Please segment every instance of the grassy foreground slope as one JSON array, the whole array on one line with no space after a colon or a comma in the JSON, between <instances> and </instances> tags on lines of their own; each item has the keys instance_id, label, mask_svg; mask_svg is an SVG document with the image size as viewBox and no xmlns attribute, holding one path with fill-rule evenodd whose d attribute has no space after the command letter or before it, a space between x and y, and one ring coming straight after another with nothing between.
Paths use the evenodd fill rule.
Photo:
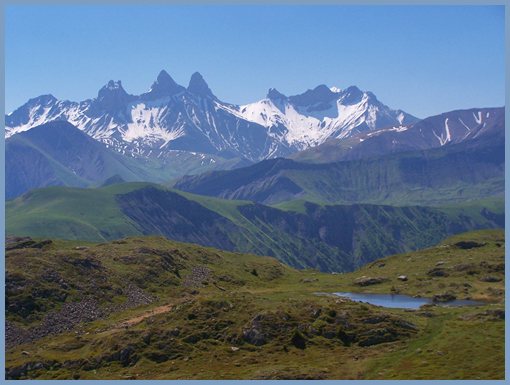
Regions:
<instances>
[{"instance_id":1,"label":"grassy foreground slope","mask_svg":"<svg viewBox=\"0 0 510 385\"><path fill-rule=\"evenodd\" d=\"M271 258L228 252L170 241L156 237L137 237L99 244L70 241L41 242L28 239L11 239L7 246L6 265L7 277L7 344L6 365L8 378L71 379L437 379L504 379L504 240L502 231L480 231L454 237L431 249L390 257L349 274L326 274L311 270L297 271ZM428 306L412 311L375 307L316 292L350 291L387 292L393 291L429 297L447 292L459 298L486 299L487 303L481 306L456 308ZM384 277L384 282L364 287L355 284L363 277ZM443 269L446 274L430 274L436 268ZM402 274L409 276L407 282L397 279Z\"/></svg>"},{"instance_id":2,"label":"grassy foreground slope","mask_svg":"<svg viewBox=\"0 0 510 385\"><path fill-rule=\"evenodd\" d=\"M466 203L445 208L411 207L399 207L372 205L318 205L303 201L290 203L280 209L246 201L233 201L185 193L149 183L121 183L95 189L85 189L58 187L35 190L6 204L7 234L66 239L79 239L91 241L106 241L134 235L162 235L170 239L235 251L273 256L290 265L299 268L313 267L325 271L348 271L380 257L430 246L438 242L448 235L474 229L501 227L504 223L504 205L502 199L497 199Z\"/></svg>"}]
</instances>

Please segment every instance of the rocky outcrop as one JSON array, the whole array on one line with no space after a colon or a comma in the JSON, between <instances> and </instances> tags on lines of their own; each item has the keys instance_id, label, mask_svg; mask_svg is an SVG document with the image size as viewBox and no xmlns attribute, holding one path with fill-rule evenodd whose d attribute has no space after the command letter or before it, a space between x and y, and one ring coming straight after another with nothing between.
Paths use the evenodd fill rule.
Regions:
<instances>
[{"instance_id":1,"label":"rocky outcrop","mask_svg":"<svg viewBox=\"0 0 510 385\"><path fill-rule=\"evenodd\" d=\"M450 293L445 293L441 294L437 294L432 297L432 301L435 302L444 303L456 300L456 296L454 294Z\"/></svg>"},{"instance_id":2,"label":"rocky outcrop","mask_svg":"<svg viewBox=\"0 0 510 385\"><path fill-rule=\"evenodd\" d=\"M368 277L362 276L364 277L357 278L354 282L355 285L362 286L366 286L378 284L388 281L388 279L384 277Z\"/></svg>"},{"instance_id":3,"label":"rocky outcrop","mask_svg":"<svg viewBox=\"0 0 510 385\"><path fill-rule=\"evenodd\" d=\"M6 251L18 249L31 248L35 248L40 249L46 246L51 244L53 242L50 240L43 240L38 242L33 240L31 237L26 237L6 236L6 242L5 249Z\"/></svg>"},{"instance_id":4,"label":"rocky outcrop","mask_svg":"<svg viewBox=\"0 0 510 385\"><path fill-rule=\"evenodd\" d=\"M469 249L482 247L486 245L486 243L482 243L474 241L461 241L454 244L457 247L461 249Z\"/></svg>"}]
</instances>

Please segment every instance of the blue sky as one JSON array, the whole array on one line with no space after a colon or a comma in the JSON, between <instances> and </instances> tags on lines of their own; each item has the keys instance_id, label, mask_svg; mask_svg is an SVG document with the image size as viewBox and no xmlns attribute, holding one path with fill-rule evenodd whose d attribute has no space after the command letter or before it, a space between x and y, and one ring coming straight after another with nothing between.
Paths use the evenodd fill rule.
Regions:
<instances>
[{"instance_id":1,"label":"blue sky","mask_svg":"<svg viewBox=\"0 0 510 385\"><path fill-rule=\"evenodd\" d=\"M99 88L110 79L121 80L128 93L138 94L147 90L161 69L166 69L178 83L186 86L193 71L201 72L214 93L224 101L241 104L261 99L272 86L288 96L322 84L344 88L353 85L374 92L383 103L422 117L459 108L504 106L504 6L374 6L316 5L264 6L147 5L101 6L26 5L6 7L6 112L10 112L34 96L50 93L61 99L78 100L95 97Z\"/></svg>"}]
</instances>

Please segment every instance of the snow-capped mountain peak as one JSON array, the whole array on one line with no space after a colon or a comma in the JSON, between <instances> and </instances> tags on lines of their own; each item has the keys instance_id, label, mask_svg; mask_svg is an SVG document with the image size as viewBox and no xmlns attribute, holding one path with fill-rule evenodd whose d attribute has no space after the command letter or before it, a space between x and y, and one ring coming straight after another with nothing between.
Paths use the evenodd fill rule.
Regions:
<instances>
[{"instance_id":1,"label":"snow-capped mountain peak","mask_svg":"<svg viewBox=\"0 0 510 385\"><path fill-rule=\"evenodd\" d=\"M289 145L302 149L318 145L330 138L345 138L362 132L375 130L385 127L414 123L416 118L399 110L395 111L379 102L373 93L361 91L357 86L351 86L343 90L339 88L320 85L301 94L287 97L274 89L270 89L266 99L240 107L239 111L247 119L265 126L269 129L270 134Z\"/></svg>"},{"instance_id":2,"label":"snow-capped mountain peak","mask_svg":"<svg viewBox=\"0 0 510 385\"><path fill-rule=\"evenodd\" d=\"M417 119L399 110L395 111L381 103L369 92L365 92L353 86L343 90L323 84L297 95L287 96L273 88L269 89L266 98L257 102L241 106L223 102L216 98L201 74L196 72L192 75L187 88L176 83L166 71L162 69L148 92L138 95L132 95L125 91L121 81L110 81L100 89L96 98L79 102L61 101L50 95L45 95L32 99L12 113L6 116L6 137L50 121L67 120L93 138L122 153L137 157L155 156L160 157L173 150L193 151L229 157L234 156L243 157L254 161L277 156L285 156L295 151L318 145L330 138L342 138L386 127L405 125L413 122Z\"/></svg>"},{"instance_id":3,"label":"snow-capped mountain peak","mask_svg":"<svg viewBox=\"0 0 510 385\"><path fill-rule=\"evenodd\" d=\"M28 100L25 104L9 114L5 118L5 137L7 138L17 133L29 130L31 128L45 123L51 120L55 107L59 102L52 94L46 94Z\"/></svg>"},{"instance_id":4,"label":"snow-capped mountain peak","mask_svg":"<svg viewBox=\"0 0 510 385\"><path fill-rule=\"evenodd\" d=\"M358 87L354 86L350 86L341 92L340 91L340 96L339 100L341 100L341 103L345 105L352 105L360 103L364 97L368 99L371 93L369 92L365 92L361 91Z\"/></svg>"}]
</instances>

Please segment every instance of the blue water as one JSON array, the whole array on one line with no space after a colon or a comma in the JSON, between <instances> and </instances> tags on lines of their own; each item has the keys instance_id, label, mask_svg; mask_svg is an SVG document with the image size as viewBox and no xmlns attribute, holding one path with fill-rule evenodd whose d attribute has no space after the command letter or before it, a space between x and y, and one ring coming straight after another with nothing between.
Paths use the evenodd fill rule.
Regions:
<instances>
[{"instance_id":1,"label":"blue water","mask_svg":"<svg viewBox=\"0 0 510 385\"><path fill-rule=\"evenodd\" d=\"M415 298L407 295L391 294L375 294L359 293L337 292L334 295L348 298L353 301L358 302L363 302L383 307L392 308L416 309L425 304L430 304L434 302L429 298ZM441 306L472 306L483 305L483 302L470 300L455 300L442 303L435 302L436 305Z\"/></svg>"}]
</instances>

